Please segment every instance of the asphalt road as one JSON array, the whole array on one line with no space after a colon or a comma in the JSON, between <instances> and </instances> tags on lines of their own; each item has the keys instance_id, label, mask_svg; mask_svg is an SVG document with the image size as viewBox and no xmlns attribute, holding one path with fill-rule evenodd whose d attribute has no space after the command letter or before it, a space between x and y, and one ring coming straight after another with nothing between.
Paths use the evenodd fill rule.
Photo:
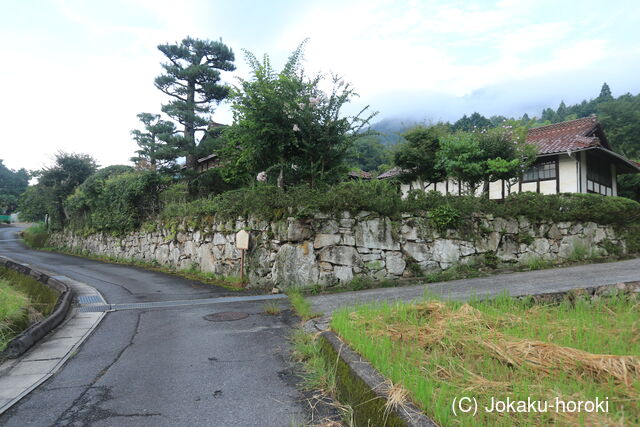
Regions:
<instances>
[{"instance_id":1,"label":"asphalt road","mask_svg":"<svg viewBox=\"0 0 640 427\"><path fill-rule=\"evenodd\" d=\"M299 423L308 417L308 403L295 386L296 378L289 360L287 336L293 321L286 310L279 317L263 314L263 302L252 301L209 305L117 311L108 313L100 325L58 373L0 417L1 426L114 426L163 426L168 425L209 426L285 426ZM16 227L0 227L0 254L88 284L98 289L109 303L152 302L223 297L238 293L169 275L58 254L31 250L15 237ZM228 311L247 313L249 317L234 321L213 322L203 319L208 314Z\"/></svg>"},{"instance_id":2,"label":"asphalt road","mask_svg":"<svg viewBox=\"0 0 640 427\"><path fill-rule=\"evenodd\" d=\"M424 298L424 296L434 296L455 300L467 300L471 298L482 298L495 296L504 293L514 296L548 293L562 292L578 288L586 288L619 283L640 281L640 257L629 260L532 271L501 274L491 276L393 288L387 288L313 296L308 298L314 311L328 315L338 308L376 301L410 301Z\"/></svg>"}]
</instances>

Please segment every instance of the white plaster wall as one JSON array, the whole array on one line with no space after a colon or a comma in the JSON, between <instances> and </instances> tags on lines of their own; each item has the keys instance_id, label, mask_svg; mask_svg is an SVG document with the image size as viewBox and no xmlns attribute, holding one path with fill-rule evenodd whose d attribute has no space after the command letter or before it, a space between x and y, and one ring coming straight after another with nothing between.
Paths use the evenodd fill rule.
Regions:
<instances>
[{"instance_id":1,"label":"white plaster wall","mask_svg":"<svg viewBox=\"0 0 640 427\"><path fill-rule=\"evenodd\" d=\"M575 157L579 153L575 153L573 158L566 154L559 155L559 166L560 188L560 193L569 192L578 192L578 165ZM544 194L555 194L556 190L554 186L553 192ZM542 193L542 186L541 191Z\"/></svg>"},{"instance_id":2,"label":"white plaster wall","mask_svg":"<svg viewBox=\"0 0 640 427\"><path fill-rule=\"evenodd\" d=\"M403 198L407 196L408 192L412 189L412 185L410 184L401 184L401 190L402 196Z\"/></svg>"},{"instance_id":3,"label":"white plaster wall","mask_svg":"<svg viewBox=\"0 0 640 427\"><path fill-rule=\"evenodd\" d=\"M556 180L546 180L540 182L540 193L545 194L556 194L557 192L557 185Z\"/></svg>"},{"instance_id":4,"label":"white plaster wall","mask_svg":"<svg viewBox=\"0 0 640 427\"><path fill-rule=\"evenodd\" d=\"M502 197L502 180L498 180L498 181L491 182L489 185L489 198L492 199L501 199ZM507 194L507 187L505 183L505 197Z\"/></svg>"}]
</instances>

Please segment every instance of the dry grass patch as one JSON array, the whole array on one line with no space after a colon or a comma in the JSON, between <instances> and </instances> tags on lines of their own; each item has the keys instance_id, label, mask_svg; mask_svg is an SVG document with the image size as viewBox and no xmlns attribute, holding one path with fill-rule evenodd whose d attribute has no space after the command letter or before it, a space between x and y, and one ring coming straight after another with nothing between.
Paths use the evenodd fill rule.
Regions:
<instances>
[{"instance_id":1,"label":"dry grass patch","mask_svg":"<svg viewBox=\"0 0 640 427\"><path fill-rule=\"evenodd\" d=\"M541 425L545 424L570 425L640 425L640 306L635 295L618 295L595 300L577 298L556 304L537 305L531 300L518 300L504 296L492 301L473 301L466 304L433 300L412 304L387 304L365 305L335 312L331 327L388 378L408 393L407 397L443 425ZM490 406L491 399L533 400L544 402L605 399L609 401L609 413L564 413L551 410L545 413L490 413L481 410L475 417L467 415L454 416L451 407L454 397L476 397L480 407Z\"/></svg>"}]
</instances>

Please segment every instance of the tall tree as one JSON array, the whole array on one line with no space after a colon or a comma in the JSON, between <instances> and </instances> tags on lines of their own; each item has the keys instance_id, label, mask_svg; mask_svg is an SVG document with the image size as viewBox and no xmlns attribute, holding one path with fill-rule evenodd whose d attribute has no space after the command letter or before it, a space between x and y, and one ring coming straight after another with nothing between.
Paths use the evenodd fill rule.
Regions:
<instances>
[{"instance_id":1,"label":"tall tree","mask_svg":"<svg viewBox=\"0 0 640 427\"><path fill-rule=\"evenodd\" d=\"M251 80L241 80L241 86L235 91L232 108L235 121L225 134L226 144L223 162L226 180L253 179L261 172L265 172L267 179L282 186L285 181L289 184L306 183L312 186L321 181L338 180L346 170L345 158L354 140L362 136L359 132L369 121L372 116L361 117L368 107L355 116L344 116L341 112L342 107L357 95L351 86L335 76L331 92L327 93L320 89L323 76L307 77L302 67L303 42L289 58L282 71L275 72L267 55L261 63L251 52L244 52L252 72Z\"/></svg>"},{"instance_id":2,"label":"tall tree","mask_svg":"<svg viewBox=\"0 0 640 427\"><path fill-rule=\"evenodd\" d=\"M475 194L478 187L482 182L486 173L486 159L477 133L469 132L457 132L457 133L447 136L442 141L441 148L438 152L438 161L442 169L444 169L448 177L455 179L461 184L464 184L464 188L466 193L471 195Z\"/></svg>"},{"instance_id":3,"label":"tall tree","mask_svg":"<svg viewBox=\"0 0 640 427\"><path fill-rule=\"evenodd\" d=\"M58 152L55 156L54 166L47 167L36 173L39 178L37 186L28 188L27 196L21 201L21 208L28 212L34 217L42 218L48 213L50 220L50 225L54 228L61 228L66 223L68 216L65 207L66 198L74 192L77 187L96 171L97 165L96 160L86 154L81 154Z\"/></svg>"},{"instance_id":4,"label":"tall tree","mask_svg":"<svg viewBox=\"0 0 640 427\"><path fill-rule=\"evenodd\" d=\"M606 82L602 85L600 93L597 99L595 100L598 102L606 102L611 101L614 99L609 86Z\"/></svg>"},{"instance_id":5,"label":"tall tree","mask_svg":"<svg viewBox=\"0 0 640 427\"><path fill-rule=\"evenodd\" d=\"M140 113L137 116L144 127L144 131L136 129L131 131L132 137L140 148L136 152L137 156L132 157L130 160L138 165L145 163L150 169L154 170L166 167L170 162L181 154L171 143L175 137L176 129L173 122L160 119L160 115L148 113Z\"/></svg>"},{"instance_id":6,"label":"tall tree","mask_svg":"<svg viewBox=\"0 0 640 427\"><path fill-rule=\"evenodd\" d=\"M447 176L451 177L464 184L465 191L469 194L475 194L480 185L484 184L483 194L488 195L488 186L489 182L502 179L511 185L535 159L537 154L534 146L525 143L526 127L515 127L513 122L503 127L481 132L459 132L444 138L441 144L441 149L438 153L438 159L441 166L446 172Z\"/></svg>"},{"instance_id":7,"label":"tall tree","mask_svg":"<svg viewBox=\"0 0 640 427\"><path fill-rule=\"evenodd\" d=\"M621 96L617 100L598 104L598 116L604 128L608 138L614 150L632 159L640 159L640 95L634 96Z\"/></svg>"},{"instance_id":8,"label":"tall tree","mask_svg":"<svg viewBox=\"0 0 640 427\"><path fill-rule=\"evenodd\" d=\"M25 168L16 171L8 168L3 164L3 160L0 158L0 214L11 213L15 211L19 197L27 188L30 176Z\"/></svg>"},{"instance_id":9,"label":"tall tree","mask_svg":"<svg viewBox=\"0 0 640 427\"><path fill-rule=\"evenodd\" d=\"M566 105L563 100L562 100L556 112L556 120L559 122L565 121L566 118L568 114L568 110Z\"/></svg>"},{"instance_id":10,"label":"tall tree","mask_svg":"<svg viewBox=\"0 0 640 427\"><path fill-rule=\"evenodd\" d=\"M452 129L454 131L463 131L470 132L475 130L479 131L483 129L487 129L493 127L493 125L491 121L482 115L475 111L471 116L464 116L453 124Z\"/></svg>"},{"instance_id":11,"label":"tall tree","mask_svg":"<svg viewBox=\"0 0 640 427\"><path fill-rule=\"evenodd\" d=\"M351 167L353 166L365 171L374 171L382 165L384 164L388 164L390 160L390 152L382 143L377 135L369 135L356 139L347 157L347 161Z\"/></svg>"},{"instance_id":12,"label":"tall tree","mask_svg":"<svg viewBox=\"0 0 640 427\"><path fill-rule=\"evenodd\" d=\"M166 72L155 79L155 85L159 90L173 98L172 100L162 106L162 111L178 122L184 127L183 136L180 140L175 140L175 145L186 154L187 167L195 168L196 164L196 132L205 130L206 126L210 119L209 115L213 110L213 106L226 98L229 93L229 87L221 83L221 71L232 71L236 69L233 63L235 57L233 51L220 41L201 40L187 37L179 43L158 45L158 49L167 57L168 62L161 64Z\"/></svg>"},{"instance_id":13,"label":"tall tree","mask_svg":"<svg viewBox=\"0 0 640 427\"><path fill-rule=\"evenodd\" d=\"M441 124L428 127L420 126L415 127L402 134L406 142L402 143L394 154L394 163L407 172L401 178L406 181L418 181L420 188L424 189L424 182L437 182L444 178L445 174L437 160L437 153L440 148L440 141L446 134L446 126Z\"/></svg>"}]
</instances>

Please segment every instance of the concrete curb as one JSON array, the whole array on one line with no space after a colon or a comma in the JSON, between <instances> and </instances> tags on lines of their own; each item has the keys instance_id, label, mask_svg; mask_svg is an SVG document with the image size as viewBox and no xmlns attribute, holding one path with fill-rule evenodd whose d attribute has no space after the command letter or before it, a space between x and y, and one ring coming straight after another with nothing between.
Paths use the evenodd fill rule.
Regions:
<instances>
[{"instance_id":1,"label":"concrete curb","mask_svg":"<svg viewBox=\"0 0 640 427\"><path fill-rule=\"evenodd\" d=\"M353 407L355 419L358 425L404 425L413 427L434 426L438 425L429 418L414 405L409 403L400 408L384 412L384 404L388 398L387 386L388 382L368 360L364 359L345 342L333 332L329 330L331 315L326 315L320 318L312 319L303 325L303 330L308 333L318 334L321 344L323 355L326 361L336 361L336 383L338 390L338 400ZM640 281L633 281L607 285L576 288L566 291L514 296L519 299L531 297L538 303L555 303L567 298L583 296L594 298L614 294L618 292L633 293L640 293ZM343 380L344 375L350 376L348 381Z\"/></svg>"},{"instance_id":2,"label":"concrete curb","mask_svg":"<svg viewBox=\"0 0 640 427\"><path fill-rule=\"evenodd\" d=\"M66 319L63 317L60 324L48 333L38 342L19 357L14 359L8 359L0 363L0 416L2 414L59 371L97 327L107 312L80 312L72 307ZM78 282L64 276L56 276L52 273L36 272L48 277L47 281L65 286L69 289L68 295L85 296L96 296L105 303L104 298L96 289L86 284ZM9 261L26 268L31 268L10 260Z\"/></svg>"},{"instance_id":3,"label":"concrete curb","mask_svg":"<svg viewBox=\"0 0 640 427\"><path fill-rule=\"evenodd\" d=\"M7 344L6 348L0 354L0 360L7 358L16 358L22 355L47 334L63 322L69 311L73 297L73 291L68 285L42 272L32 269L30 266L22 264L0 256L0 265L4 266L29 276L49 287L54 289L60 293L56 304L51 314L42 320L32 325L21 333Z\"/></svg>"}]
</instances>

